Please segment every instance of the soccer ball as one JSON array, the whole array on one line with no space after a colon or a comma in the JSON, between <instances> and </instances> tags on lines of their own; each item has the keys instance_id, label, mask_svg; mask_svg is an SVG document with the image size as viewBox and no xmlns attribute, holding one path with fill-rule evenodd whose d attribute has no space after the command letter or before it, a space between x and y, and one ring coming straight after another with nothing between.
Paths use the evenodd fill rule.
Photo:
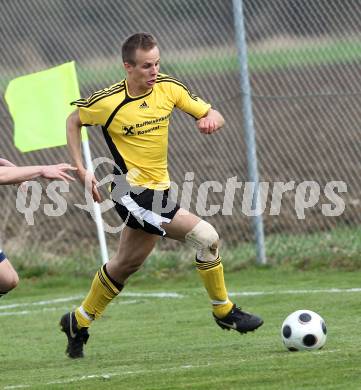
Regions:
<instances>
[{"instance_id":1,"label":"soccer ball","mask_svg":"<svg viewBox=\"0 0 361 390\"><path fill-rule=\"evenodd\" d=\"M290 314L283 322L281 330L281 335L283 343L289 351L312 350L320 349L325 345L327 336L327 330L325 322L319 314L309 310L299 310Z\"/></svg>"}]
</instances>

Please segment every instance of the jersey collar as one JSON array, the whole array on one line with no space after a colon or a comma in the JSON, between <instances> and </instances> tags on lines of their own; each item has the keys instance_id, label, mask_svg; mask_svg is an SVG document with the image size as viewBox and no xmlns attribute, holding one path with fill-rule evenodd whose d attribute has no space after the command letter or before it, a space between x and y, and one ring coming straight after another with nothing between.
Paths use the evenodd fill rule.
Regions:
<instances>
[{"instance_id":1,"label":"jersey collar","mask_svg":"<svg viewBox=\"0 0 361 390\"><path fill-rule=\"evenodd\" d=\"M128 97L135 100L145 97L149 95L153 92L153 86L150 91L144 94L139 95L135 96L130 95L128 87L128 83L126 78L125 80L125 89L127 97Z\"/></svg>"}]
</instances>

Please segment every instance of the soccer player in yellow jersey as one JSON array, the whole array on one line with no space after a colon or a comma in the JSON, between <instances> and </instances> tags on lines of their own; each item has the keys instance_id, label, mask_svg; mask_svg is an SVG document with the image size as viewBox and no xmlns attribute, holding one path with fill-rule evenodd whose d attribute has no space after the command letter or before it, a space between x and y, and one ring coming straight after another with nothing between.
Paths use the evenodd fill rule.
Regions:
<instances>
[{"instance_id":1,"label":"soccer player in yellow jersey","mask_svg":"<svg viewBox=\"0 0 361 390\"><path fill-rule=\"evenodd\" d=\"M77 169L65 163L54 165L32 166L26 166L18 167L8 160L0 158L0 185L9 184L21 184L26 181L39 177L43 177L49 179L56 179L65 181L69 180L73 181L75 179L66 173L69 171ZM19 278L17 273L1 248L0 249L0 298L16 287L19 281Z\"/></svg>"},{"instance_id":2,"label":"soccer player in yellow jersey","mask_svg":"<svg viewBox=\"0 0 361 390\"><path fill-rule=\"evenodd\" d=\"M244 333L254 330L263 324L262 318L242 311L231 302L226 291L221 260L218 251L218 234L212 225L197 216L182 209L167 197L170 184L167 167L168 129L170 116L175 107L195 117L195 125L202 134L213 134L225 124L222 115L201 99L190 92L187 87L175 78L159 73L160 55L156 41L152 35L145 33L138 33L129 37L122 46L122 58L126 73L126 79L110 87L94 93L87 99L80 99L72 103L78 108L67 119L68 146L80 179L91 192L95 201L101 201L95 177L84 169L81 154L81 126L86 125L100 125L117 167L111 193L116 209L126 225L122 231L118 249L114 257L97 271L88 294L82 303L75 311L64 314L60 321L61 330L66 334L68 341L66 352L70 358L83 357L83 346L89 338L88 329L92 321L100 317L111 300L118 295L129 277L140 268L160 237L164 236L190 244L196 248L196 265L212 304L214 319L220 327ZM126 175L126 186L120 179ZM90 174L91 180L86 179Z\"/></svg>"}]
</instances>

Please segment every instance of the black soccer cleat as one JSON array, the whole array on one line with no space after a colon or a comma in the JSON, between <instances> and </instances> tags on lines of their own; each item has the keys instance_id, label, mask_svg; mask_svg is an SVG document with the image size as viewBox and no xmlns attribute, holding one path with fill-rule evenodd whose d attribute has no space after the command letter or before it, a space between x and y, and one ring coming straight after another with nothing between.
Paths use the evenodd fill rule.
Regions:
<instances>
[{"instance_id":1,"label":"black soccer cleat","mask_svg":"<svg viewBox=\"0 0 361 390\"><path fill-rule=\"evenodd\" d=\"M70 358L80 358L84 357L83 350L83 345L86 344L89 337L88 330L86 327L78 329L74 311L64 314L60 320L60 324L61 330L66 334L68 339L68 343L66 353Z\"/></svg>"},{"instance_id":2,"label":"black soccer cleat","mask_svg":"<svg viewBox=\"0 0 361 390\"><path fill-rule=\"evenodd\" d=\"M223 329L229 330L233 329L241 333L245 333L256 330L258 328L263 324L263 320L259 317L249 313L242 311L234 305L233 305L232 309L225 317L220 319L213 314L215 320L218 325Z\"/></svg>"}]
</instances>

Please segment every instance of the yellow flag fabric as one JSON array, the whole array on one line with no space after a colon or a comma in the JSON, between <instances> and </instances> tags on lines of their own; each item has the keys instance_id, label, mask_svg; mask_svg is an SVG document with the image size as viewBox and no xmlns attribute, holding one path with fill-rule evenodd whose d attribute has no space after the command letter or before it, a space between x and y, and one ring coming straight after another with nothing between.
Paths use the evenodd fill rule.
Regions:
<instances>
[{"instance_id":1,"label":"yellow flag fabric","mask_svg":"<svg viewBox=\"0 0 361 390\"><path fill-rule=\"evenodd\" d=\"M20 151L25 152L65 145L66 143L66 119L70 113L75 109L69 104L80 97L79 86L74 62L70 62L43 71L19 77L10 81L5 93L5 98L14 123L14 144ZM86 131L83 127L82 134L83 140L88 138Z\"/></svg>"}]
</instances>

